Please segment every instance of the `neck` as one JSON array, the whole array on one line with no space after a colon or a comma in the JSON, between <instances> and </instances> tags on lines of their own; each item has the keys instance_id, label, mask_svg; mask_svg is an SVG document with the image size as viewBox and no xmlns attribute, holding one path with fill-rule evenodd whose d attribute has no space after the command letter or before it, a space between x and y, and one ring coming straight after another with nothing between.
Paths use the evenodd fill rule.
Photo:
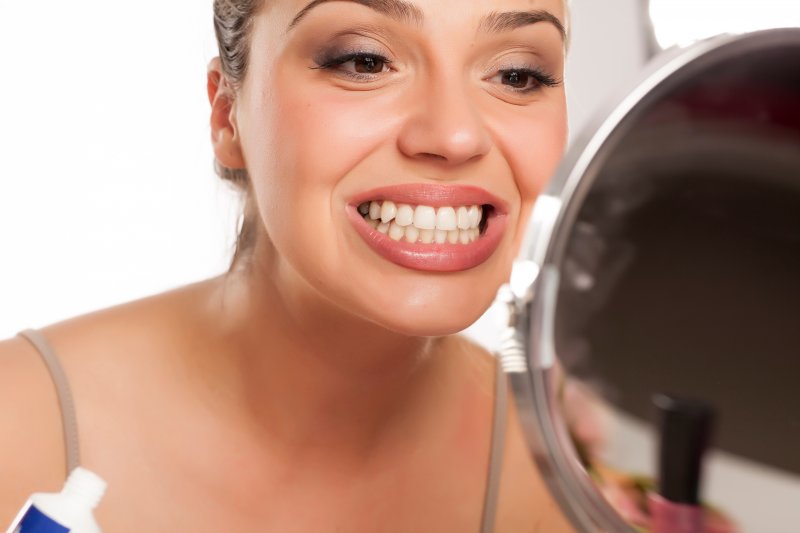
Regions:
<instances>
[{"instance_id":1,"label":"neck","mask_svg":"<svg viewBox=\"0 0 800 533\"><path fill-rule=\"evenodd\" d=\"M214 328L219 334L219 344L205 374L214 376L214 388L234 403L232 412L268 435L270 441L292 454L337 454L340 460L362 460L387 446L396 447L423 437L429 439L443 429L441 423L454 408L463 390L454 358L442 355L447 340L404 336L387 330L353 315L322 299L313 289L294 280L287 282L287 272L275 272L279 267L264 268L255 263L249 269L221 278L211 306Z\"/></svg>"}]
</instances>

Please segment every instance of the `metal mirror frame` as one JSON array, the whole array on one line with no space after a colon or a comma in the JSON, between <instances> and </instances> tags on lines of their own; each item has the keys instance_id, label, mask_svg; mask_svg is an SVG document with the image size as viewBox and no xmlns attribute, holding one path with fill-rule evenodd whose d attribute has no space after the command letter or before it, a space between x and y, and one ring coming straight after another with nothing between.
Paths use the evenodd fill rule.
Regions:
<instances>
[{"instance_id":1,"label":"metal mirror frame","mask_svg":"<svg viewBox=\"0 0 800 533\"><path fill-rule=\"evenodd\" d=\"M536 202L520 257L514 264L510 282L499 291L498 300L508 307L508 322L499 353L503 369L509 375L521 424L531 453L556 500L566 515L580 531L636 532L634 528L625 522L599 492L580 462L559 413L553 382L556 361L554 330L560 268L571 231L589 190L609 156L642 115L656 103L708 67L744 54L786 46L800 46L800 27L764 31L734 36L723 36L700 42L689 48L665 53L646 69L640 81L611 111L599 114L569 150L557 172Z\"/></svg>"}]
</instances>

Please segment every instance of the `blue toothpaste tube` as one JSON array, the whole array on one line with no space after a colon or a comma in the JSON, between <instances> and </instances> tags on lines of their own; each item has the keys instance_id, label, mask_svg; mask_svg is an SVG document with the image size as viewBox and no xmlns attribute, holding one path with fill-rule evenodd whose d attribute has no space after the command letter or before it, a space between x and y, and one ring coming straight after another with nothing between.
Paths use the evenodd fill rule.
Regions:
<instances>
[{"instance_id":1,"label":"blue toothpaste tube","mask_svg":"<svg viewBox=\"0 0 800 533\"><path fill-rule=\"evenodd\" d=\"M32 495L9 528L6 533L101 533L92 511L97 507L106 490L106 484L100 477L86 469L79 467L72 471L60 493L39 493Z\"/></svg>"}]
</instances>

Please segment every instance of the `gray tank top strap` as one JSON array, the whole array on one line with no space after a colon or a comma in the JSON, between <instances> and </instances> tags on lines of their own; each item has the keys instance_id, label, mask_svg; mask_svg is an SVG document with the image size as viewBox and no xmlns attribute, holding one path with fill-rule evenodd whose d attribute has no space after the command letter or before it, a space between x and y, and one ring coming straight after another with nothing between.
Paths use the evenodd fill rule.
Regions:
<instances>
[{"instance_id":1,"label":"gray tank top strap","mask_svg":"<svg viewBox=\"0 0 800 533\"><path fill-rule=\"evenodd\" d=\"M500 363L500 359L497 355L496 372L496 377L492 437L490 453L489 469L482 516L481 533L490 533L494 530L503 462L507 419L507 377Z\"/></svg>"},{"instance_id":2,"label":"gray tank top strap","mask_svg":"<svg viewBox=\"0 0 800 533\"><path fill-rule=\"evenodd\" d=\"M60 406L65 443L67 475L80 465L80 458L77 422L74 403L67 378L55 352L41 332L34 330L26 330L17 334L24 338L32 344L40 354L48 369L55 386Z\"/></svg>"}]
</instances>

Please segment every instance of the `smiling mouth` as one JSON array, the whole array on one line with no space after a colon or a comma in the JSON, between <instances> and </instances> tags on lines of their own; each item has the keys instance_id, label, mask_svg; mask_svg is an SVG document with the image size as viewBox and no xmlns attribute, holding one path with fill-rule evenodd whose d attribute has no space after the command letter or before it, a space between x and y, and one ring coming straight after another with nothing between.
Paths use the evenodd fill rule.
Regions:
<instances>
[{"instance_id":1,"label":"smiling mouth","mask_svg":"<svg viewBox=\"0 0 800 533\"><path fill-rule=\"evenodd\" d=\"M399 266L418 271L449 273L470 270L488 261L502 243L509 218L507 204L484 189L471 186L447 184L407 184L378 188L361 194L347 203L347 215L355 230L369 247L381 257Z\"/></svg>"},{"instance_id":2,"label":"smiling mouth","mask_svg":"<svg viewBox=\"0 0 800 533\"><path fill-rule=\"evenodd\" d=\"M436 208L431 206L397 203L387 200L375 200L361 203L358 207L358 212L369 226L393 240L414 244L435 244L468 245L479 240L486 229L488 220L494 208L489 204L479 205L443 206Z\"/></svg>"}]
</instances>

